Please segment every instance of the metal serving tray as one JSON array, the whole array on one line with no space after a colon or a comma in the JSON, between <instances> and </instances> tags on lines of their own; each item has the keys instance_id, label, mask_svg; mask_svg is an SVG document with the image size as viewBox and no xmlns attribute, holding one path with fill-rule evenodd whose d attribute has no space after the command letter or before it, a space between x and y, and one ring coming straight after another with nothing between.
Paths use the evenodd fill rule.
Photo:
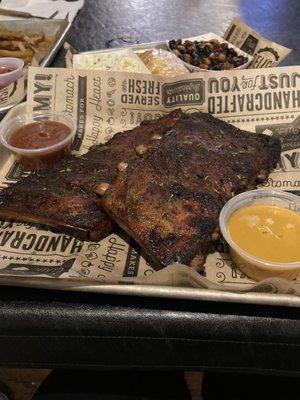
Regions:
<instances>
[{"instance_id":1,"label":"metal serving tray","mask_svg":"<svg viewBox=\"0 0 300 400\"><path fill-rule=\"evenodd\" d=\"M112 284L106 285L94 283L88 283L75 280L67 280L40 278L32 278L12 277L0 276L0 285L6 285L20 287L28 287L44 289L91 293L98 293L133 296L167 298L207 301L219 302L236 303L256 304L277 306L300 307L300 298L292 295L260 293L245 293L223 292L218 290L180 287L146 285Z\"/></svg>"},{"instance_id":2,"label":"metal serving tray","mask_svg":"<svg viewBox=\"0 0 300 400\"><path fill-rule=\"evenodd\" d=\"M177 287L151 285L131 284L100 284L95 281L91 281L71 279L56 279L10 276L0 276L0 285L4 285L41 288L47 289L68 291L101 293L121 295L156 297L197 300L219 302L245 303L267 305L279 306L300 307L300 297L292 295L254 292L244 293L226 292L218 290L199 288ZM12 118L26 111L26 103L21 103L8 112L4 120ZM0 146L0 171L10 154L4 148Z\"/></svg>"},{"instance_id":3,"label":"metal serving tray","mask_svg":"<svg viewBox=\"0 0 300 400\"><path fill-rule=\"evenodd\" d=\"M45 20L36 19L22 20L15 20L1 21L0 25L8 29L13 30L19 30L30 33L39 32L43 31L47 35L51 35L55 34L56 38L49 52L40 64L41 67L46 67L50 65L54 59L58 51L64 43L66 36L71 26L71 21L70 23L67 17L63 20L58 20L53 19ZM10 109L20 102L24 101L26 94L26 86L25 88L24 96L16 103L13 103L0 108L0 114L6 113Z\"/></svg>"},{"instance_id":4,"label":"metal serving tray","mask_svg":"<svg viewBox=\"0 0 300 400\"><path fill-rule=\"evenodd\" d=\"M151 42L139 44L136 44L128 45L120 47L108 48L97 50L96 50L81 52L78 54L92 54L105 53L109 51L116 51L121 50L127 48L129 48L136 52L137 52L150 49L159 49L166 50L168 49L166 41L158 41L156 42Z\"/></svg>"}]
</instances>

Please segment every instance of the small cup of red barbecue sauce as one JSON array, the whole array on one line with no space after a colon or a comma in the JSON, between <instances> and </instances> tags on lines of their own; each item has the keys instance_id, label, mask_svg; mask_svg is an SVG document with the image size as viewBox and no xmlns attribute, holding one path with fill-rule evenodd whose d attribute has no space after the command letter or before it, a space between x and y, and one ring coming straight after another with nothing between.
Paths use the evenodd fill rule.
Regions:
<instances>
[{"instance_id":1,"label":"small cup of red barbecue sauce","mask_svg":"<svg viewBox=\"0 0 300 400\"><path fill-rule=\"evenodd\" d=\"M10 57L2 57L4 58L0 58L0 90L6 87L11 83L15 81L20 78L23 72L24 63L25 62L21 59Z\"/></svg>"},{"instance_id":2,"label":"small cup of red barbecue sauce","mask_svg":"<svg viewBox=\"0 0 300 400\"><path fill-rule=\"evenodd\" d=\"M0 126L0 140L3 146L10 150L17 158L19 162L25 169L32 170L38 170L49 164L55 163L70 152L71 145L76 131L76 123L73 118L66 114L52 111L39 111L25 114L2 122Z\"/></svg>"}]
</instances>

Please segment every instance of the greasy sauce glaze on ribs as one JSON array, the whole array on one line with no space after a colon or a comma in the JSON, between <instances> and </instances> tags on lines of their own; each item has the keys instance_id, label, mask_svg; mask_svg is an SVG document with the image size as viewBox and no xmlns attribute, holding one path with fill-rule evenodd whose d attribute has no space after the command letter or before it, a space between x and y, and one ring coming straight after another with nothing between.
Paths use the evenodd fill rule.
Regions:
<instances>
[{"instance_id":1,"label":"greasy sauce glaze on ribs","mask_svg":"<svg viewBox=\"0 0 300 400\"><path fill-rule=\"evenodd\" d=\"M184 115L180 110L176 110L171 113L153 122L144 122L139 126L129 131L122 132L117 134L105 144L95 146L87 153L80 157L73 156L56 164L34 173L5 189L0 192L0 219L23 221L42 224L56 227L85 239L96 241L110 233L113 227L113 222L102 209L99 197L113 180L119 170L125 169L127 165L139 159L160 140L163 135Z\"/></svg>"},{"instance_id":2,"label":"greasy sauce glaze on ribs","mask_svg":"<svg viewBox=\"0 0 300 400\"><path fill-rule=\"evenodd\" d=\"M200 270L205 260L206 254L212 250L212 242L218 238L218 216L223 205L228 199L242 191L253 188L257 183L262 182L276 165L280 155L280 142L276 139L243 131L213 117L199 112L184 117L164 137L158 147L152 149L144 158L129 166L127 170L120 173L103 197L102 204L110 216L142 246L153 261L162 267L178 261L191 266L196 270Z\"/></svg>"}]
</instances>

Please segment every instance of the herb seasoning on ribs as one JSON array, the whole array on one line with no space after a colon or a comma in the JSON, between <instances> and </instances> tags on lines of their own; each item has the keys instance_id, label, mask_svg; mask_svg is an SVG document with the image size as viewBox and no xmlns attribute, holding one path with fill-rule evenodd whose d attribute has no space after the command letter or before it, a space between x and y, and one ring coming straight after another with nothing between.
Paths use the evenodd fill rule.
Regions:
<instances>
[{"instance_id":1,"label":"herb seasoning on ribs","mask_svg":"<svg viewBox=\"0 0 300 400\"><path fill-rule=\"evenodd\" d=\"M102 198L103 207L113 219L139 243L154 262L163 267L178 261L188 265L199 271L203 265L206 254L212 250L212 242L218 238L218 217L223 204L231 197L245 190L254 188L258 182L262 182L276 165L280 155L280 141L266 136L243 131L208 114L198 112L184 117L162 138L159 146L150 150L144 158L130 165L125 171L121 172Z\"/></svg>"},{"instance_id":2,"label":"herb seasoning on ribs","mask_svg":"<svg viewBox=\"0 0 300 400\"><path fill-rule=\"evenodd\" d=\"M32 173L26 178L8 187L0 192L0 218L42 224L58 228L84 239L96 241L110 233L113 227L113 223L109 216L104 212L100 204L100 198L120 170L125 170L129 164L143 157L176 122L182 118L183 114L180 110L176 110L171 113L157 120L150 122L144 122L139 126L131 130L123 132L117 134L105 144L95 146L85 155L78 157L73 156L43 169Z\"/></svg>"}]
</instances>

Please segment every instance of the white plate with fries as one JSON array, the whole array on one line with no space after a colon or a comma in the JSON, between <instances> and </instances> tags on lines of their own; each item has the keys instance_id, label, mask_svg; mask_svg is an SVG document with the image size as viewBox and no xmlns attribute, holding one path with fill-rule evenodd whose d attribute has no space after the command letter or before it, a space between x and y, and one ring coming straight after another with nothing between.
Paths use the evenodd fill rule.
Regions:
<instances>
[{"instance_id":1,"label":"white plate with fries","mask_svg":"<svg viewBox=\"0 0 300 400\"><path fill-rule=\"evenodd\" d=\"M23 20L9 20L0 22L0 57L13 57L22 59L25 64L23 77L17 83L17 85L22 86L18 91L16 87L16 83L12 83L10 86L0 91L0 113L4 113L15 105L22 101L26 95L26 75L27 67L31 65L44 67L49 65L53 60L57 52L63 43L71 24L67 18L64 20L41 20L37 19ZM18 93L17 100L15 94ZM8 93L1 93L5 91Z\"/></svg>"}]
</instances>

